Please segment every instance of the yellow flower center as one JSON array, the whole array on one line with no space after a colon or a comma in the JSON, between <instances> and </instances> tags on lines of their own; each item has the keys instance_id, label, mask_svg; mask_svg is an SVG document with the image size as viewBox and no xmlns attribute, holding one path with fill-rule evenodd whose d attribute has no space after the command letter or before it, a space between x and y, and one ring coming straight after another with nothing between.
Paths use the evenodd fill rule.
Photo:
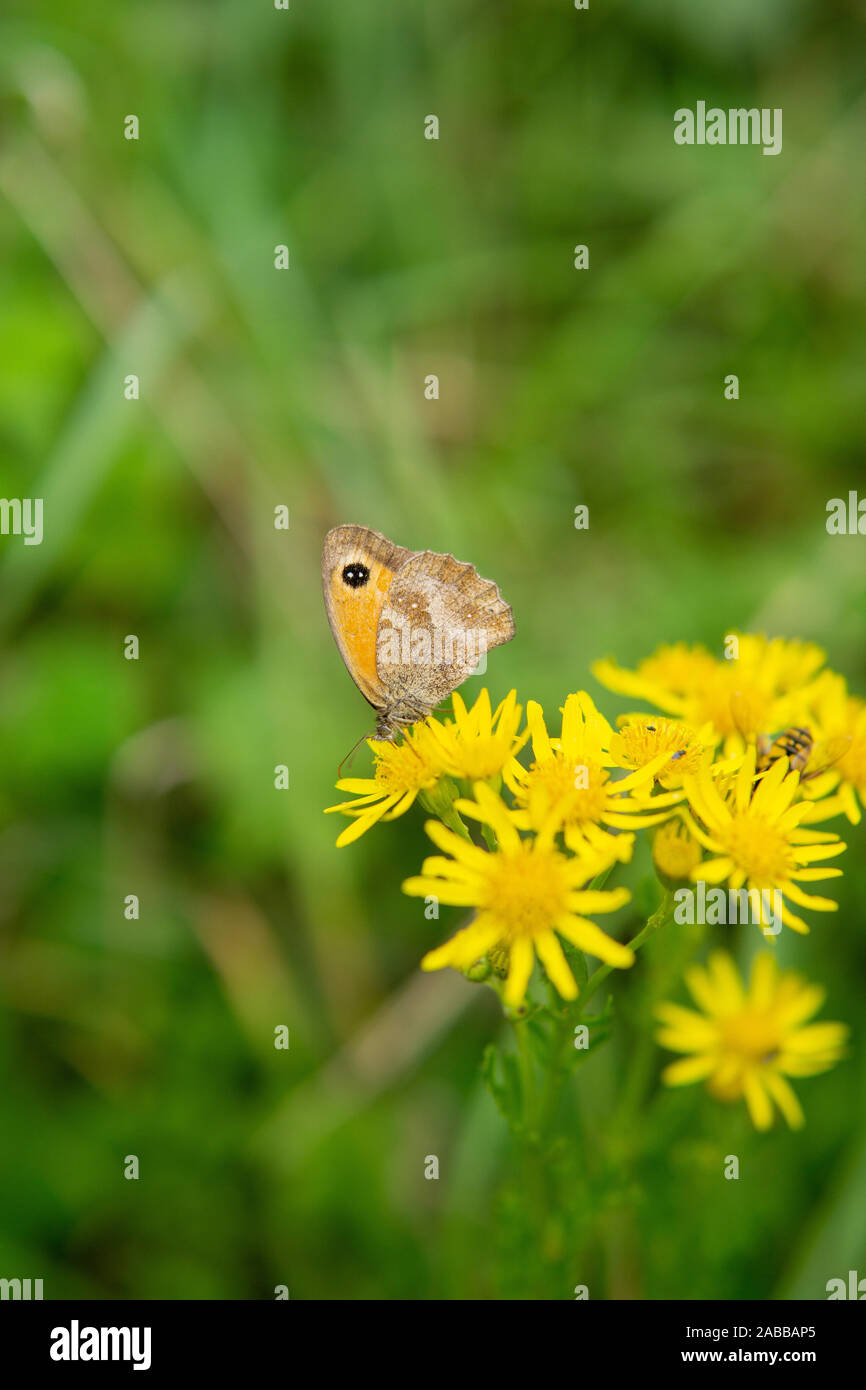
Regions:
<instances>
[{"instance_id":1,"label":"yellow flower center","mask_svg":"<svg viewBox=\"0 0 866 1390\"><path fill-rule=\"evenodd\" d=\"M443 772L437 761L417 749L415 742L405 742L399 745L387 743L375 753L375 780L386 793L402 793L426 789L434 785Z\"/></svg>"},{"instance_id":2,"label":"yellow flower center","mask_svg":"<svg viewBox=\"0 0 866 1390\"><path fill-rule=\"evenodd\" d=\"M609 772L594 761L576 762L559 752L550 757L531 765L525 801L536 826L542 824L555 806L558 810L564 825L575 826L588 822L598 824L607 808Z\"/></svg>"},{"instance_id":3,"label":"yellow flower center","mask_svg":"<svg viewBox=\"0 0 866 1390\"><path fill-rule=\"evenodd\" d=\"M793 856L787 839L777 826L752 813L733 818L729 826L716 831L716 837L737 865L757 887L769 887L788 880L793 867Z\"/></svg>"},{"instance_id":4,"label":"yellow flower center","mask_svg":"<svg viewBox=\"0 0 866 1390\"><path fill-rule=\"evenodd\" d=\"M566 911L570 889L564 871L566 863L562 855L552 849L533 849L531 841L522 842L517 852L513 854L492 856L483 908L503 924L505 944L520 936L533 937L550 929L556 919Z\"/></svg>"},{"instance_id":5,"label":"yellow flower center","mask_svg":"<svg viewBox=\"0 0 866 1390\"><path fill-rule=\"evenodd\" d=\"M765 1011L745 1010L729 1018L719 1020L721 1045L724 1052L748 1065L771 1063L777 1055L784 1039L782 1030L775 1016Z\"/></svg>"},{"instance_id":6,"label":"yellow flower center","mask_svg":"<svg viewBox=\"0 0 866 1390\"><path fill-rule=\"evenodd\" d=\"M746 1009L728 1018L719 1020L719 1065L708 1081L708 1089L715 1098L724 1102L734 1102L742 1096L745 1080L750 1073L763 1066L772 1066L784 1040L782 1032L772 1014Z\"/></svg>"},{"instance_id":7,"label":"yellow flower center","mask_svg":"<svg viewBox=\"0 0 866 1390\"><path fill-rule=\"evenodd\" d=\"M698 773L702 749L694 732L688 725L678 724L666 718L650 716L629 722L621 730L616 745L624 763L634 769L643 767L663 752L670 752L672 760L670 766L663 767L656 775L656 779L665 787L681 784L683 773Z\"/></svg>"}]
</instances>

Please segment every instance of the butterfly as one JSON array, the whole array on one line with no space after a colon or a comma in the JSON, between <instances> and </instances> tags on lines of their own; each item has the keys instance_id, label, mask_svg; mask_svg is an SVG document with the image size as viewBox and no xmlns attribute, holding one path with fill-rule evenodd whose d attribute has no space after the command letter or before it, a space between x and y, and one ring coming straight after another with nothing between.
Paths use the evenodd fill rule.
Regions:
<instances>
[{"instance_id":1,"label":"butterfly","mask_svg":"<svg viewBox=\"0 0 866 1390\"><path fill-rule=\"evenodd\" d=\"M488 650L512 639L515 629L511 608L504 601L496 584L479 576L472 564L459 562L450 554L411 550L394 544L380 533L359 525L342 525L331 530L325 538L322 556L322 576L325 605L331 629L347 670L377 715L374 738L393 741L400 729L426 717L474 671Z\"/></svg>"}]
</instances>

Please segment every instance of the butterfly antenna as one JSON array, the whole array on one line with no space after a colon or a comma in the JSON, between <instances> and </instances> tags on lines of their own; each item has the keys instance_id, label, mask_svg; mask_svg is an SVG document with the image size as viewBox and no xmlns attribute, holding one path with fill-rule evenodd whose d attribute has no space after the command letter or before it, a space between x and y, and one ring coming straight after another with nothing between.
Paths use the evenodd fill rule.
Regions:
<instances>
[{"instance_id":1,"label":"butterfly antenna","mask_svg":"<svg viewBox=\"0 0 866 1390\"><path fill-rule=\"evenodd\" d=\"M371 737L374 731L370 731L361 736L361 737L345 756L338 767L337 774L338 780L343 776L343 769L347 762L351 761L361 744Z\"/></svg>"}]
</instances>

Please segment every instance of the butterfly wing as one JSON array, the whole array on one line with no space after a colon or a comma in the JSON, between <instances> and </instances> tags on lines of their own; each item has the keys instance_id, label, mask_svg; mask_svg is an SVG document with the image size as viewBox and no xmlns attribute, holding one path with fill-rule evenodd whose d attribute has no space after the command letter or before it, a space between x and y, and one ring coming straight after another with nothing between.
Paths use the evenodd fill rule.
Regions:
<instances>
[{"instance_id":1,"label":"butterfly wing","mask_svg":"<svg viewBox=\"0 0 866 1390\"><path fill-rule=\"evenodd\" d=\"M322 577L325 606L333 636L349 673L364 696L373 707L380 710L387 707L388 699L376 667L376 641L381 612L396 571L413 552L395 545L380 533L358 525L344 525L332 529L325 538L322 555Z\"/></svg>"},{"instance_id":2,"label":"butterfly wing","mask_svg":"<svg viewBox=\"0 0 866 1390\"><path fill-rule=\"evenodd\" d=\"M383 687L388 691L392 705L430 712L471 674L487 651L511 639L515 631L511 608L503 599L496 584L479 576L472 564L459 562L451 555L425 551L411 553L395 574L382 604L377 643L377 675Z\"/></svg>"}]
</instances>

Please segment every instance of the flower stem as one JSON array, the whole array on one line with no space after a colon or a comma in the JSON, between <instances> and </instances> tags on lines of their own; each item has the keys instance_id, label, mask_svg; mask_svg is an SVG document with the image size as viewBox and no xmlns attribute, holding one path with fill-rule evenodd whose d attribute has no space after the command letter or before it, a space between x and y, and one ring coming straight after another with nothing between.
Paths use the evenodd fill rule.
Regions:
<instances>
[{"instance_id":1,"label":"flower stem","mask_svg":"<svg viewBox=\"0 0 866 1390\"><path fill-rule=\"evenodd\" d=\"M526 1020L513 1020L517 1046L518 1062L520 1073L523 1104L523 1116L527 1137L531 1141L537 1131L538 1111L538 1097L535 1073L529 1042Z\"/></svg>"},{"instance_id":2,"label":"flower stem","mask_svg":"<svg viewBox=\"0 0 866 1390\"><path fill-rule=\"evenodd\" d=\"M616 1134L624 1137L635 1130L635 1121L644 1104L651 1081L656 1047L651 1017L652 1009L649 1005L639 1028L637 1042L632 1055L632 1065L612 1124ZM696 932L690 932L668 956L666 963L654 977L652 995L654 1000L666 997L669 986L682 972L684 964L694 953L704 933L700 927Z\"/></svg>"},{"instance_id":3,"label":"flower stem","mask_svg":"<svg viewBox=\"0 0 866 1390\"><path fill-rule=\"evenodd\" d=\"M672 918L675 904L674 895L670 890L666 890L662 902L655 912L651 915L642 929L628 944L632 950L637 950L653 935ZM601 965L591 975L581 995L578 1015L582 1014L587 1004L607 977L611 974L614 967L607 965Z\"/></svg>"},{"instance_id":4,"label":"flower stem","mask_svg":"<svg viewBox=\"0 0 866 1390\"><path fill-rule=\"evenodd\" d=\"M558 1018L551 1048L550 1062L541 1095L539 1110L539 1127L541 1135L545 1136L552 1122L563 1087L568 1075L567 1069L562 1063L562 1055L575 1028L571 1016L565 1015Z\"/></svg>"}]
</instances>

